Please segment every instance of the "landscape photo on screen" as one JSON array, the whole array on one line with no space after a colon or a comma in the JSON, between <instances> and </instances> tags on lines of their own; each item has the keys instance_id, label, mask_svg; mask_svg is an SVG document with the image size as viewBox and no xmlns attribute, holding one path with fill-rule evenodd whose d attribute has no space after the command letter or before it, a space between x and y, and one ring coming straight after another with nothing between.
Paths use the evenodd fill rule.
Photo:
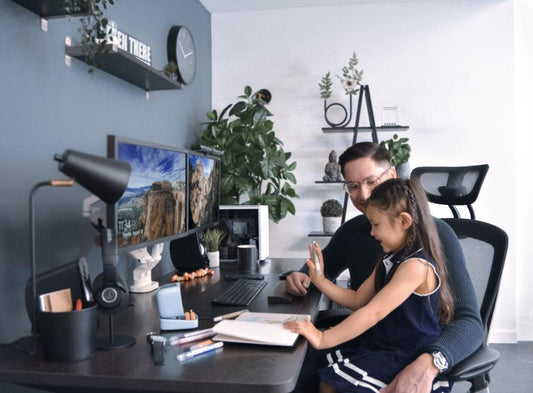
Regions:
<instances>
[{"instance_id":1,"label":"landscape photo on screen","mask_svg":"<svg viewBox=\"0 0 533 393\"><path fill-rule=\"evenodd\" d=\"M219 209L220 165L220 161L215 159L199 155L189 154L189 229L197 228L211 224L215 224L218 220Z\"/></svg>"},{"instance_id":2,"label":"landscape photo on screen","mask_svg":"<svg viewBox=\"0 0 533 393\"><path fill-rule=\"evenodd\" d=\"M125 143L118 143L118 160L129 162L132 169L130 179L125 193L117 203L117 230L123 237L123 247L173 236L186 231L186 168L187 154L184 152L161 148Z\"/></svg>"}]
</instances>

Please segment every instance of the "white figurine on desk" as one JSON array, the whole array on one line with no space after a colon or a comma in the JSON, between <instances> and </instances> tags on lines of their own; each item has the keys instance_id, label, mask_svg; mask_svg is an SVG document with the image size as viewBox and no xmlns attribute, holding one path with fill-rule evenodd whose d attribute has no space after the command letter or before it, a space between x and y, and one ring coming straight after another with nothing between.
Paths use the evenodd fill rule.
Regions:
<instances>
[{"instance_id":1,"label":"white figurine on desk","mask_svg":"<svg viewBox=\"0 0 533 393\"><path fill-rule=\"evenodd\" d=\"M128 252L130 256L140 262L140 265L133 270L133 283L129 288L130 292L135 293L145 293L153 291L159 287L159 283L152 280L151 270L161 261L164 243L160 243L152 246L151 253L148 253L146 246L140 249L132 250Z\"/></svg>"}]
</instances>

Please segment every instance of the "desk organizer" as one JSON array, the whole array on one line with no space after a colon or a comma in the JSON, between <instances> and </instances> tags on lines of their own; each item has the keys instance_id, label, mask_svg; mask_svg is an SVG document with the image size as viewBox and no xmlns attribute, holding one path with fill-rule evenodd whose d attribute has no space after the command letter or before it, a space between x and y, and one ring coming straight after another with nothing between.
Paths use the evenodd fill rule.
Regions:
<instances>
[{"instance_id":1,"label":"desk organizer","mask_svg":"<svg viewBox=\"0 0 533 393\"><path fill-rule=\"evenodd\" d=\"M176 330L193 329L198 327L198 316L194 319L189 320L185 319L185 313L183 307L181 295L180 285L178 282L161 286L158 290L156 298L157 298L157 304L160 320L160 330Z\"/></svg>"}]
</instances>

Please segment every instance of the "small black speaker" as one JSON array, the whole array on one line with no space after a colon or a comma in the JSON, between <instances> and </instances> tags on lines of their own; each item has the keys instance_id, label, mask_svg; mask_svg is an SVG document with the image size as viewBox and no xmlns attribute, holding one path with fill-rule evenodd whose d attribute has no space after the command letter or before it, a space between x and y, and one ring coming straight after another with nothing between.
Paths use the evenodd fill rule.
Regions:
<instances>
[{"instance_id":1,"label":"small black speaker","mask_svg":"<svg viewBox=\"0 0 533 393\"><path fill-rule=\"evenodd\" d=\"M170 241L170 245L169 249L172 262L178 272L192 272L199 269L207 267L207 260L202 256L197 232L193 232L187 236Z\"/></svg>"}]
</instances>

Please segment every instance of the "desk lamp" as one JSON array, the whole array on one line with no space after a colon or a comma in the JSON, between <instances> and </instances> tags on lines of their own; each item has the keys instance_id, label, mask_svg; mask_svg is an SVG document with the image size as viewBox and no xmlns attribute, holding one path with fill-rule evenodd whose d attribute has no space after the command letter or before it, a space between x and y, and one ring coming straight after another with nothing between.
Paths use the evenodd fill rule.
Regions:
<instances>
[{"instance_id":1,"label":"desk lamp","mask_svg":"<svg viewBox=\"0 0 533 393\"><path fill-rule=\"evenodd\" d=\"M72 179L52 180L38 183L32 189L30 195L30 244L31 266L32 312L32 329L33 347L32 352L36 351L36 330L37 296L35 265L35 217L34 197L36 190L44 186L61 187L70 187L76 182L108 204L114 204L120 199L127 187L131 171L129 163L106 158L72 150L66 150L62 155L56 154L53 159L59 162L58 169ZM100 288L95 288L96 300L100 308L110 315L119 312L128 305L127 287L124 292L117 276L118 252L116 237L112 230L101 225L99 229L102 236L102 254L104 267L103 282ZM132 337L120 336L116 342L112 333L112 324L110 319L110 340L108 347L132 345L135 341Z\"/></svg>"}]
</instances>

